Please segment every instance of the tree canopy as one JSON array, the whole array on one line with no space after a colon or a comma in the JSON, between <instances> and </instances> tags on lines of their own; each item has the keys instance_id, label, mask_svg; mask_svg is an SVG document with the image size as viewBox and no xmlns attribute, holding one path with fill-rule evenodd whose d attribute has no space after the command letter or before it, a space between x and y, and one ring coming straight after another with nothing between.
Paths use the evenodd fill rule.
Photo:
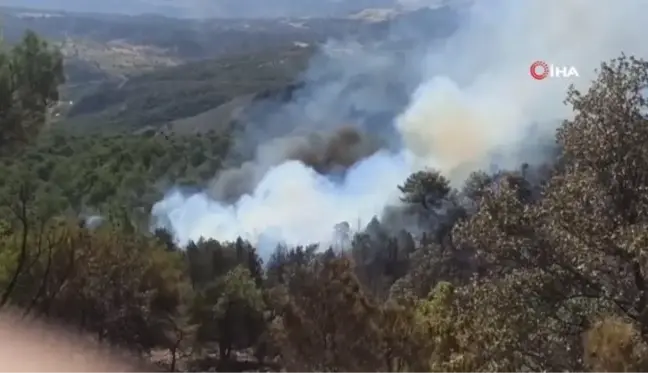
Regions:
<instances>
[{"instance_id":1,"label":"tree canopy","mask_svg":"<svg viewBox=\"0 0 648 373\"><path fill-rule=\"evenodd\" d=\"M400 185L404 212L420 223L423 232L394 231L378 218L364 232L349 238L350 248L336 251L322 247L281 247L263 264L254 246L241 239L231 242L201 240L179 249L169 231L150 232L147 219L151 204L159 197L165 181L184 176L186 184L201 185L219 170L230 139L218 134L157 136L153 134L85 137L61 133L47 126L49 109L57 102L57 86L63 81L60 55L31 32L17 45L0 53L0 307L18 307L25 317L38 316L75 326L101 342L125 347L171 371L248 371L252 370L321 371L636 371L648 369L648 182L648 133L645 91L648 80L648 62L625 55L602 64L597 78L585 93L572 88L566 98L576 114L559 127L555 138L560 157L544 165L488 173L476 170L458 190L437 170L423 170L412 175Z\"/></svg>"},{"instance_id":2,"label":"tree canopy","mask_svg":"<svg viewBox=\"0 0 648 373\"><path fill-rule=\"evenodd\" d=\"M18 145L23 145L37 135L47 120L48 109L58 102L58 86L64 82L63 65L62 58L59 52L49 47L47 43L32 32L27 32L21 42L8 50L0 45L0 116L0 151L8 152Z\"/></svg>"}]
</instances>

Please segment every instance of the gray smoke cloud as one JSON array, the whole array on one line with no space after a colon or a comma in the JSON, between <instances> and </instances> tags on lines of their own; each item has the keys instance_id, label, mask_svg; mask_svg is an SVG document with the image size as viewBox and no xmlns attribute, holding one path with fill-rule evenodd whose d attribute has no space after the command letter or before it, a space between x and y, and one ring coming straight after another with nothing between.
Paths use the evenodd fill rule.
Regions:
<instances>
[{"instance_id":1,"label":"gray smoke cloud","mask_svg":"<svg viewBox=\"0 0 648 373\"><path fill-rule=\"evenodd\" d=\"M279 242L291 245L318 243L325 245L334 243L334 225L347 221L352 231L361 231L374 216L380 216L385 209L399 204L397 186L412 172L430 167L439 169L458 185L471 170L487 168L494 163L500 167L514 167L524 161L532 163L542 156L532 144L540 137L552 136L559 119L570 116L570 109L563 104L567 87L572 83L578 88L587 87L601 61L616 57L623 52L645 58L648 47L642 39L648 26L641 18L648 4L640 0L607 1L564 0L560 2L534 2L498 0L477 2L471 5L455 34L441 41L432 34L422 34L411 40L408 49L397 52L359 48L355 42L332 44L343 57L318 59L307 73L306 93L298 95L269 118L287 118L286 113L298 112L307 119L278 133L259 131L243 138L262 144L280 143L276 139L298 130L334 131L339 119L348 119L351 108L376 114L375 103L387 101L388 112L399 112L385 121L368 119L357 126L358 134L370 133L390 145L377 151L357 152L359 160L342 172L331 175L313 168L315 164L285 151L289 146L268 145L273 151L252 161L253 177L241 182L243 195L208 192L189 195L174 190L152 210L158 224L168 226L181 244L201 237L230 240L242 237L257 245L265 256ZM357 88L352 82L366 72L380 81L380 76L399 79L406 98L405 104L400 104L398 95L381 97L372 89ZM535 59L559 66L575 66L580 76L533 81L528 69ZM399 28L392 31L387 40L399 40ZM322 76L333 76L322 84ZM369 87L372 79L364 79Z\"/></svg>"},{"instance_id":2,"label":"gray smoke cloud","mask_svg":"<svg viewBox=\"0 0 648 373\"><path fill-rule=\"evenodd\" d=\"M302 135L294 134L273 139L265 143L260 144L254 159L244 162L241 166L224 170L215 178L206 192L212 199L224 202L233 202L245 194L253 193L254 189L270 169L279 165L287 160L297 160L319 173L328 175L342 172L350 167L358 161L371 155L380 149L379 139L373 139L359 129L348 126L339 128L330 132L315 132Z\"/></svg>"}]
</instances>

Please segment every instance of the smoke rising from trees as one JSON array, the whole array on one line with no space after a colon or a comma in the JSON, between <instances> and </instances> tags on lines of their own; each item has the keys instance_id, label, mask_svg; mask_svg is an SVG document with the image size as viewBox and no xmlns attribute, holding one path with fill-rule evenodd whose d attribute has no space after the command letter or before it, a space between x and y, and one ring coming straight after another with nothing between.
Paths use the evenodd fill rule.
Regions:
<instances>
[{"instance_id":1,"label":"smoke rising from trees","mask_svg":"<svg viewBox=\"0 0 648 373\"><path fill-rule=\"evenodd\" d=\"M315 167L314 163L289 152L295 143L285 136L279 141L270 130L255 159L236 171L228 171L216 176L215 185L245 167L253 177L239 177L243 195L206 192L190 195L175 190L153 208L153 214L158 224L170 227L181 244L204 237L231 241L240 236L266 250L281 242L291 245L317 243L328 245L334 241L334 224L347 221L352 230L363 230L374 216L380 217L385 208L399 204L397 185L413 172L427 168L437 168L455 184L460 184L470 171L495 166L506 167L542 161L542 154L529 150L542 137L552 135L558 122L570 114L563 101L568 85L587 86L601 60L607 60L626 50L641 54L647 48L641 39L647 26L639 18L646 4L636 1L616 2L569 0L548 7L546 3L498 1L475 3L462 20L458 31L442 42L429 35L403 56L393 57L383 51L367 52L354 43L335 43L336 48L356 58L339 59L330 65L315 62L306 75L307 86L285 106L293 107L297 102L309 121L292 129L291 133L335 129L328 118L342 119L335 105L343 99L361 109L372 105L376 91L359 89L345 95L343 90L331 91L331 87L348 87L349 82L364 72L379 79L386 74L404 79L404 86L412 88L407 105L387 125L367 123L361 126L363 131L392 145L377 152L358 152L356 147L337 148L338 157L346 150L353 151L358 161L341 172ZM529 64L540 59L552 64L576 66L580 77L535 81L528 75ZM333 76L338 79L322 83L315 76ZM410 61L405 74L396 59ZM323 155L327 146L310 149Z\"/></svg>"}]
</instances>

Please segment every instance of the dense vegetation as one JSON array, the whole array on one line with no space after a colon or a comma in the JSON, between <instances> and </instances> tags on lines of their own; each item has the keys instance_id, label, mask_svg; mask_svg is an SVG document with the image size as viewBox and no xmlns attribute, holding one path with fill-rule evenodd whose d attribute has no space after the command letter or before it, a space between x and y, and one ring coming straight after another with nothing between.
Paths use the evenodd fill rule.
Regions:
<instances>
[{"instance_id":1,"label":"dense vegetation","mask_svg":"<svg viewBox=\"0 0 648 373\"><path fill-rule=\"evenodd\" d=\"M0 53L0 177L0 307L19 306L26 315L38 315L73 324L107 343L125 346L146 356L163 356L158 363L168 370L206 370L281 369L301 371L456 371L572 370L637 371L648 369L648 265L645 246L648 242L648 170L646 100L642 95L648 81L648 62L624 56L603 64L599 76L587 92L569 91L567 102L574 108L575 118L564 122L557 131L558 159L542 168L527 167L496 174L474 173L461 190L453 190L443 176L432 169L414 174L400 186L405 205L424 222L427 233L420 241L405 232L393 235L375 220L365 233L350 237L351 247L343 251L312 247L281 247L265 264L247 242L199 241L182 250L174 245L167 231L149 232L142 219L164 180L189 175L188 183L201 183L214 173L227 147L227 138L218 135L164 137L157 136L65 137L46 127L47 115L61 80L60 56L31 33L17 46ZM108 219L101 224L78 217L97 212ZM23 58L27 50L38 59Z\"/></svg>"}]
</instances>

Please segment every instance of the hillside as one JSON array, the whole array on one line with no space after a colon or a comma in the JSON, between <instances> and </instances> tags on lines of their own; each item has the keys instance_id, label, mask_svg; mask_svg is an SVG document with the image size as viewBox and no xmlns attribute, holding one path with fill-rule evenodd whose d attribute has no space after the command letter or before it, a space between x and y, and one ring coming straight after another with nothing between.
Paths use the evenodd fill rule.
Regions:
<instances>
[{"instance_id":1,"label":"hillside","mask_svg":"<svg viewBox=\"0 0 648 373\"><path fill-rule=\"evenodd\" d=\"M186 59L214 57L234 52L243 53L262 47L267 48L273 45L297 41L307 42L351 34L364 24L359 20L341 18L310 19L290 18L260 19L222 19L200 20L179 19L153 15L131 16L96 14L80 14L55 11L32 11L0 7L0 17L4 39L10 42L16 42L26 30L30 29L50 40L59 42L74 43L78 41L92 41L96 43L124 42L134 46L147 46L163 50L170 56Z\"/></svg>"},{"instance_id":2,"label":"hillside","mask_svg":"<svg viewBox=\"0 0 648 373\"><path fill-rule=\"evenodd\" d=\"M219 106L239 96L281 88L295 80L307 64L312 53L312 48L294 47L282 48L257 53L226 57L220 59L194 62L133 77L121 82L105 82L78 100L69 112L67 124L73 128L85 131L135 129L146 126L159 126L181 118L190 117Z\"/></svg>"},{"instance_id":3,"label":"hillside","mask_svg":"<svg viewBox=\"0 0 648 373\"><path fill-rule=\"evenodd\" d=\"M232 20L204 22L180 20L169 20L159 17L131 17L97 16L97 27L91 27L90 20L74 14L80 22L67 31L62 20L69 16L37 18L30 20L55 41L66 33L66 39L59 41L66 60L67 83L62 89L63 99L75 103L64 111L62 127L84 132L136 130L149 126L171 128L184 132L192 128L212 129L227 128L244 108L261 99L265 93L278 90L297 81L323 40L346 34L368 48L405 56L409 48L420 41L412 37L413 24L421 34L442 39L456 28L456 15L444 8L406 13L376 21L376 14L360 14L354 19L328 19L253 21ZM392 93L401 92L402 77L379 74L372 76L357 76L345 82L348 95L357 87L375 87L378 93L384 86L395 85ZM183 42L183 33L171 34L174 27L187 30L199 24L204 26L185 35L187 39L210 46L210 51L199 47L194 50L187 49L191 44ZM343 69L346 62L335 60L360 51L333 50L325 64ZM335 75L345 73L329 71L318 84L337 79ZM131 26L114 31L117 22L124 22ZM402 99L395 95L391 102L398 102ZM256 33L263 33L266 38L258 39ZM219 42L209 44L208 39L215 39ZM86 35L87 39L78 39L78 35ZM162 27L166 27L165 32L157 33ZM248 95L257 97L250 101Z\"/></svg>"},{"instance_id":4,"label":"hillside","mask_svg":"<svg viewBox=\"0 0 648 373\"><path fill-rule=\"evenodd\" d=\"M76 101L105 82L120 84L128 77L162 68L176 66L189 62L231 55L241 55L301 44L316 44L331 38L357 34L373 35L377 26L364 20L352 19L317 18L307 19L284 18L274 19L232 19L202 20L180 19L151 15L132 16L92 13L69 13L58 11L41 11L0 7L0 25L4 41L10 44L18 42L26 30L33 30L61 48L65 58L67 83L63 90L64 99Z\"/></svg>"},{"instance_id":5,"label":"hillside","mask_svg":"<svg viewBox=\"0 0 648 373\"><path fill-rule=\"evenodd\" d=\"M232 54L242 54L294 43L317 43L330 39L354 37L360 40L381 40L389 33L403 25L419 27L426 24L438 31L442 29L452 30L455 16L441 8L410 11L399 11L393 8L361 9L360 13L338 18L315 18L286 17L267 19L248 19L234 18L201 20L181 19L152 15L128 16L112 14L88 13L71 13L59 11L40 11L17 8L0 7L0 25L5 42L16 43L28 28L61 46L69 64L76 67L67 72L74 81L82 81L88 77L83 72L97 70L109 74L126 75L161 66L167 66L198 59L211 58Z\"/></svg>"}]
</instances>

